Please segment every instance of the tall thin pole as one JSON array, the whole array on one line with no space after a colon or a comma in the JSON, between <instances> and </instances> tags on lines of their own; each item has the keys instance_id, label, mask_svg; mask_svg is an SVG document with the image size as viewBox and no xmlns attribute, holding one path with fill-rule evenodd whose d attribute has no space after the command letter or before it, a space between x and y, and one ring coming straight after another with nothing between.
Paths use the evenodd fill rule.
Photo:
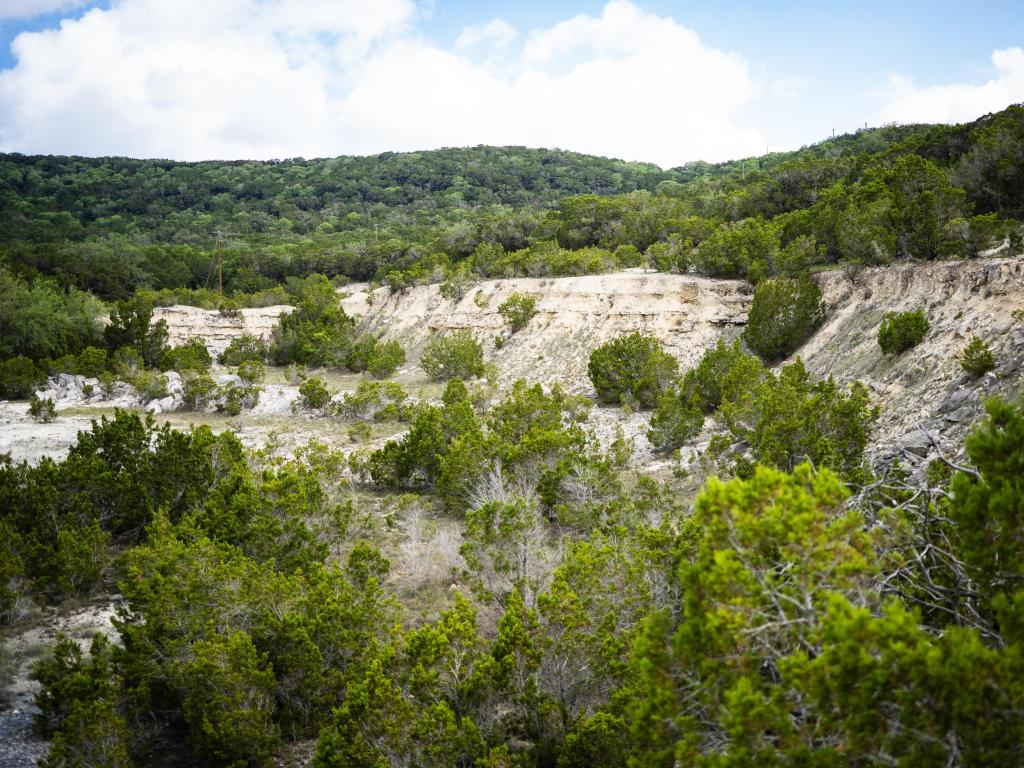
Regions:
<instances>
[{"instance_id":1,"label":"tall thin pole","mask_svg":"<svg viewBox=\"0 0 1024 768\"><path fill-rule=\"evenodd\" d=\"M216 233L216 240L215 242L217 266L218 270L218 290L221 295L223 295L223 284L221 244L221 233L218 229Z\"/></svg>"}]
</instances>

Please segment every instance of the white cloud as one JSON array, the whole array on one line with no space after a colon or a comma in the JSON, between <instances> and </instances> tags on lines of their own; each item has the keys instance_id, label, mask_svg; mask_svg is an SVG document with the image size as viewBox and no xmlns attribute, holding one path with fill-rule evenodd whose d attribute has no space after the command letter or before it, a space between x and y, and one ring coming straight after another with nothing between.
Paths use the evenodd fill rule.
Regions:
<instances>
[{"instance_id":1,"label":"white cloud","mask_svg":"<svg viewBox=\"0 0 1024 768\"><path fill-rule=\"evenodd\" d=\"M810 86L810 80L803 77L790 77L779 79L772 81L768 89L768 95L771 99L783 101L791 101L799 98L805 94Z\"/></svg>"},{"instance_id":2,"label":"white cloud","mask_svg":"<svg viewBox=\"0 0 1024 768\"><path fill-rule=\"evenodd\" d=\"M217 0L120 0L109 10L93 10L55 30L19 35L12 47L18 65L0 73L0 148L9 151L201 158L320 156L476 144L547 146L672 165L699 158L712 160L757 153L765 144L756 132L737 126L736 115L760 94L742 58L704 45L694 32L672 19L648 12L626 0L609 1L599 16L582 15L531 33L517 46L515 29L501 20L465 29L453 50L442 49L416 34L417 7L407 0ZM505 50L500 66L468 56L479 50Z\"/></svg>"},{"instance_id":3,"label":"white cloud","mask_svg":"<svg viewBox=\"0 0 1024 768\"><path fill-rule=\"evenodd\" d=\"M1024 101L1024 49L1015 47L993 51L991 58L994 74L989 80L979 84L954 84L919 87L908 78L897 74L891 75L881 94L885 101L877 116L878 123L899 122L903 123L926 122L941 122L952 123L970 121L984 114L1003 109L1012 103Z\"/></svg>"},{"instance_id":4,"label":"white cloud","mask_svg":"<svg viewBox=\"0 0 1024 768\"><path fill-rule=\"evenodd\" d=\"M495 19L485 24L469 26L463 29L455 42L455 50L462 51L483 44L499 49L507 48L518 36L518 32L508 23L502 19Z\"/></svg>"},{"instance_id":5,"label":"white cloud","mask_svg":"<svg viewBox=\"0 0 1024 768\"><path fill-rule=\"evenodd\" d=\"M25 19L58 12L64 12L84 6L89 0L0 0L0 20L9 19Z\"/></svg>"}]
</instances>

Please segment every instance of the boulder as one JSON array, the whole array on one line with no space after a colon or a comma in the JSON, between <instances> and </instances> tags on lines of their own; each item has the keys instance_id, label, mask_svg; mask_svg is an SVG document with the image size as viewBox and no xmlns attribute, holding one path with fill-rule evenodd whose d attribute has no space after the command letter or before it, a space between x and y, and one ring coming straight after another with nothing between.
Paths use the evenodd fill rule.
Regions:
<instances>
[{"instance_id":1,"label":"boulder","mask_svg":"<svg viewBox=\"0 0 1024 768\"><path fill-rule=\"evenodd\" d=\"M977 396L975 392L967 389L959 389L948 396L936 409L935 414L940 415L955 411L974 401L977 401Z\"/></svg>"},{"instance_id":2,"label":"boulder","mask_svg":"<svg viewBox=\"0 0 1024 768\"><path fill-rule=\"evenodd\" d=\"M922 457L926 456L933 449L933 441L931 436L923 430L919 429L908 433L901 437L898 442L903 452Z\"/></svg>"}]
</instances>

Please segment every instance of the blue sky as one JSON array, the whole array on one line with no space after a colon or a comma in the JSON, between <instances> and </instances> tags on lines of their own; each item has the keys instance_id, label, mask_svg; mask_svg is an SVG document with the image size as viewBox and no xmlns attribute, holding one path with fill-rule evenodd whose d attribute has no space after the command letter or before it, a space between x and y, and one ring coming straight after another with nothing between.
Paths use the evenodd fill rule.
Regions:
<instances>
[{"instance_id":1,"label":"blue sky","mask_svg":"<svg viewBox=\"0 0 1024 768\"><path fill-rule=\"evenodd\" d=\"M696 159L718 160L800 145L869 123L966 120L1024 98L1024 2L885 2L835 3L677 2L649 0L602 2L471 2L380 0L371 5L345 0L129 0L80 4L82 0L0 0L0 149L31 152L146 154L181 158L322 155L480 143L542 144L670 165ZM17 54L10 46L22 33Z\"/></svg>"}]
</instances>

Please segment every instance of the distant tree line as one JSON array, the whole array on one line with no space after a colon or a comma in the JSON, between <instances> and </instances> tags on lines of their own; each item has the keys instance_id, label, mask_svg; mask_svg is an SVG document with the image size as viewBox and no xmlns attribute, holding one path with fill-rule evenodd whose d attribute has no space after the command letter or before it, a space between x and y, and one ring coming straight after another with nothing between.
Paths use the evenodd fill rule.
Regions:
<instances>
[{"instance_id":1,"label":"distant tree line","mask_svg":"<svg viewBox=\"0 0 1024 768\"><path fill-rule=\"evenodd\" d=\"M565 152L483 147L305 161L185 163L107 158L0 156L0 263L29 279L39 274L106 299L125 299L137 290L167 291L187 301L213 301L195 292L215 286L214 239L222 234L225 283L230 294L255 294L314 273L403 287L410 284L518 275L582 274L644 264L662 270L758 280L830 263L879 264L895 259L967 258L1007 240L1019 250L1024 209L1024 107L1017 105L969 124L892 126L836 137L797 151L714 165L698 163L668 170Z\"/></svg>"}]
</instances>

